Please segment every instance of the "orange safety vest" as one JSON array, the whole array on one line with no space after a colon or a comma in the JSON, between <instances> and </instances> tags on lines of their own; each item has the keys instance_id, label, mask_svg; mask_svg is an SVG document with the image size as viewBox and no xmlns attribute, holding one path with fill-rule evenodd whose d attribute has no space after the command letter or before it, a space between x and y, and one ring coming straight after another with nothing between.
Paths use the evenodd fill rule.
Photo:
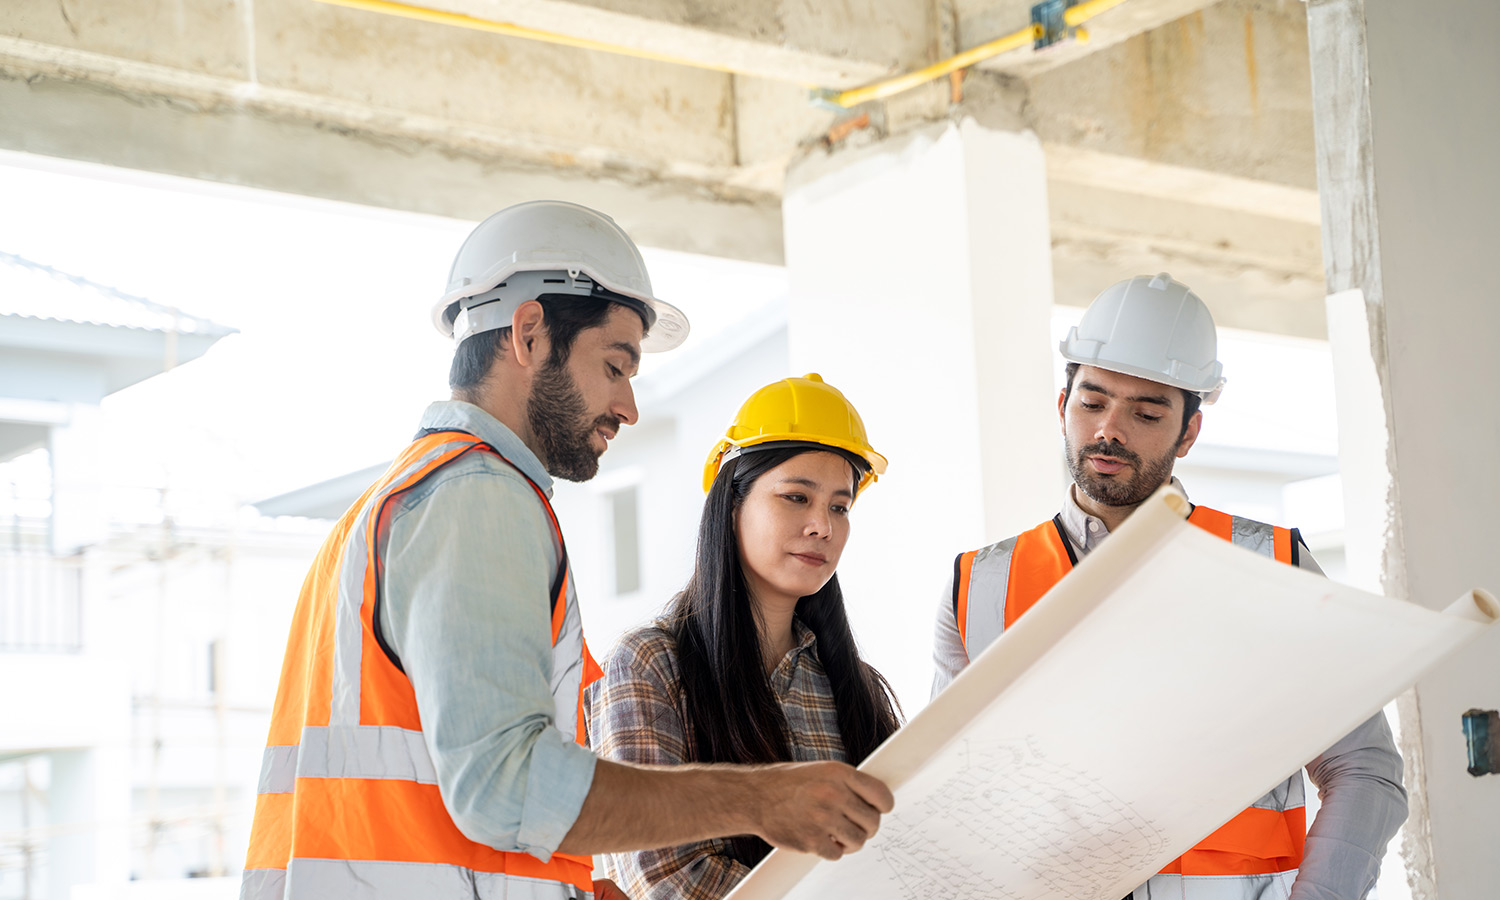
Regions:
<instances>
[{"instance_id":1,"label":"orange safety vest","mask_svg":"<svg viewBox=\"0 0 1500 900\"><path fill-rule=\"evenodd\" d=\"M295 900L351 896L391 898L459 896L541 900L586 896L592 891L592 857L555 853L546 864L525 853L501 851L465 838L446 810L424 741L414 690L402 667L381 645L374 625L384 572L380 551L390 503L470 452L488 453L514 467L492 447L469 433L448 430L425 434L405 449L385 473L336 524L306 578L295 610L262 769L240 900ZM551 593L555 726L583 744L582 690L602 674L584 642L561 531L545 492L527 477L549 517L560 555Z\"/></svg>"},{"instance_id":2,"label":"orange safety vest","mask_svg":"<svg viewBox=\"0 0 1500 900\"><path fill-rule=\"evenodd\" d=\"M960 636L971 660L1028 610L1078 563L1072 545L1063 534L1060 516L1011 539L960 555L955 562L954 609ZM1160 876L1212 877L1212 885L1203 885L1213 897L1260 897L1265 876L1294 877L1301 863L1307 831L1300 771L1160 871ZM1210 533L1288 564L1296 564L1300 539L1293 530L1267 525L1197 505L1187 520ZM976 585L978 598L1004 597L1002 609L970 609ZM1243 887L1236 887L1234 876L1244 877Z\"/></svg>"}]
</instances>

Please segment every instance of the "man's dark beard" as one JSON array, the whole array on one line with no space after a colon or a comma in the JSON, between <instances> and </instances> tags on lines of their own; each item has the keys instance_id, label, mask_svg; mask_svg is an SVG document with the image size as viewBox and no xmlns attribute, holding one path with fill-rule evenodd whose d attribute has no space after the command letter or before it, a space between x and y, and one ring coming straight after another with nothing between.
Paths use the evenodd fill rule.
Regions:
<instances>
[{"instance_id":1,"label":"man's dark beard","mask_svg":"<svg viewBox=\"0 0 1500 900\"><path fill-rule=\"evenodd\" d=\"M597 428L605 427L612 431L618 430L620 420L615 416L607 414L586 422L587 412L584 399L564 364L550 358L536 374L531 394L527 401L527 419L547 471L554 477L577 482L587 481L598 473L599 456L591 447L591 437Z\"/></svg>"},{"instance_id":2,"label":"man's dark beard","mask_svg":"<svg viewBox=\"0 0 1500 900\"><path fill-rule=\"evenodd\" d=\"M1070 441L1065 441L1068 466L1074 482L1089 497L1099 503L1110 506L1133 506L1141 503L1170 479L1175 458L1175 447L1159 459L1143 464L1139 455L1113 442L1097 442L1075 450ZM1086 457L1093 455L1109 456L1132 465L1135 475L1129 480L1121 480L1125 472L1112 476L1102 475L1087 465Z\"/></svg>"}]
</instances>

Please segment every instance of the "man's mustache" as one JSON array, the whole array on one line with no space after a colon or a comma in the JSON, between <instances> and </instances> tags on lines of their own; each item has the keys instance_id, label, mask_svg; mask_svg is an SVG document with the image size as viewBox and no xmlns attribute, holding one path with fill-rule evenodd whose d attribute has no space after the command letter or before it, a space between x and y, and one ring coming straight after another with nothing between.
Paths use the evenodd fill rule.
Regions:
<instances>
[{"instance_id":1,"label":"man's mustache","mask_svg":"<svg viewBox=\"0 0 1500 900\"><path fill-rule=\"evenodd\" d=\"M1102 441L1079 448L1077 455L1080 462L1090 456L1109 456L1124 462L1138 463L1140 458L1137 454L1112 441L1108 442Z\"/></svg>"}]
</instances>

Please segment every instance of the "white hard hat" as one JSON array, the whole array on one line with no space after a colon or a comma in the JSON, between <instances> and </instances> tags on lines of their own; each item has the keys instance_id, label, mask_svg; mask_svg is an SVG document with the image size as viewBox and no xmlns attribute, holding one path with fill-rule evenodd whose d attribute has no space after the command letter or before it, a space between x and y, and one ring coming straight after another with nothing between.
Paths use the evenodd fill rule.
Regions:
<instances>
[{"instance_id":1,"label":"white hard hat","mask_svg":"<svg viewBox=\"0 0 1500 900\"><path fill-rule=\"evenodd\" d=\"M560 201L534 201L511 206L482 221L465 240L451 266L446 292L433 308L432 318L440 333L457 341L481 332L509 327L514 313L521 304L545 294L601 297L636 306L646 315L649 330L640 348L647 353L672 349L683 342L690 328L682 311L656 298L641 254L627 234L610 217L584 206Z\"/></svg>"},{"instance_id":2,"label":"white hard hat","mask_svg":"<svg viewBox=\"0 0 1500 900\"><path fill-rule=\"evenodd\" d=\"M1098 295L1059 347L1062 356L1069 361L1139 377L1201 394L1205 405L1216 402L1225 383L1217 356L1216 327L1204 302L1187 287L1163 272L1154 277L1140 276L1113 284Z\"/></svg>"}]
</instances>

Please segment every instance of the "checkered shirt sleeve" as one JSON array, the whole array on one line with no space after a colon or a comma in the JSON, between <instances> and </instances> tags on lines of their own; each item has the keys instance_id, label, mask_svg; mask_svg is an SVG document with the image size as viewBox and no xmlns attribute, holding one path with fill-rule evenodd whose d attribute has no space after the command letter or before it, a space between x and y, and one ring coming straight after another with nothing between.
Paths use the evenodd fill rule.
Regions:
<instances>
[{"instance_id":1,"label":"checkered shirt sleeve","mask_svg":"<svg viewBox=\"0 0 1500 900\"><path fill-rule=\"evenodd\" d=\"M603 677L590 687L585 712L589 745L601 758L644 765L676 765L698 761L692 736L688 733L674 638L657 624L627 633L603 662ZM655 850L597 856L595 865L635 900L718 900L726 895L750 870L731 856L728 840L715 839ZM792 756L795 761L844 760L844 756L831 689L816 652L814 637L799 623L795 623L800 641L771 674L772 691L781 703L788 722Z\"/></svg>"}]
</instances>

